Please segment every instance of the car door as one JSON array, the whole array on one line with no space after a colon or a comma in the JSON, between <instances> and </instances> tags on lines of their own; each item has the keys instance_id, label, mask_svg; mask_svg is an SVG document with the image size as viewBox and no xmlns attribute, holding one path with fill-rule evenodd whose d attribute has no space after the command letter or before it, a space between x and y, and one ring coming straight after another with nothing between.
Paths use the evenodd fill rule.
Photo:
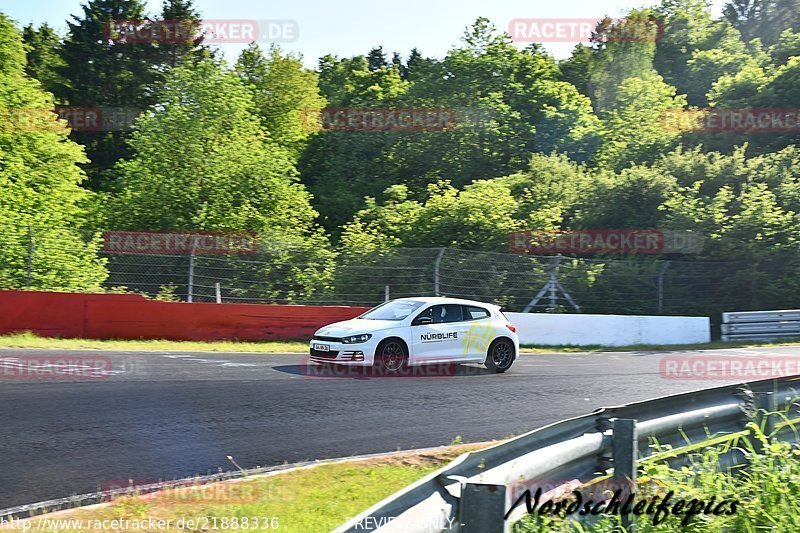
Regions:
<instances>
[{"instance_id":1,"label":"car door","mask_svg":"<svg viewBox=\"0 0 800 533\"><path fill-rule=\"evenodd\" d=\"M491 312L487 309L479 306L467 305L463 305L463 318L466 331L461 340L462 352L468 359L479 361L483 361L487 354L489 346L495 335L495 327L492 321Z\"/></svg>"},{"instance_id":2,"label":"car door","mask_svg":"<svg viewBox=\"0 0 800 533\"><path fill-rule=\"evenodd\" d=\"M452 361L464 357L461 342L468 329L463 322L463 311L461 306L456 304L438 304L429 307L420 313L412 322L412 359L421 362L439 362Z\"/></svg>"}]
</instances>

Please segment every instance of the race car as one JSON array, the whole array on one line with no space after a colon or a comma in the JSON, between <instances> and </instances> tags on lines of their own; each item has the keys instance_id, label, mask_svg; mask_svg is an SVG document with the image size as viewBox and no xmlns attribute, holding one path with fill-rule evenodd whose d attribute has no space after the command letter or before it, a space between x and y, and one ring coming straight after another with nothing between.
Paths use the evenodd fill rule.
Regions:
<instances>
[{"instance_id":1,"label":"race car","mask_svg":"<svg viewBox=\"0 0 800 533\"><path fill-rule=\"evenodd\" d=\"M474 362L483 363L491 371L501 373L508 370L519 353L519 338L514 327L502 313L499 306L467 300L441 297L412 297L388 301L353 319L328 325L318 330L310 343L310 359L316 363L367 366L388 373L397 373L406 367L427 364Z\"/></svg>"}]
</instances>

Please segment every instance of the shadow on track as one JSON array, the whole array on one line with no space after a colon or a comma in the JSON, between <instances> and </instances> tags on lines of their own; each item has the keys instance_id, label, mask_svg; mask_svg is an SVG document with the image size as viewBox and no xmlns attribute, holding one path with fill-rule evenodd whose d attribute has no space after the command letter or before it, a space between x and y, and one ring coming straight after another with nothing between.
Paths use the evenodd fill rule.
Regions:
<instances>
[{"instance_id":1,"label":"shadow on track","mask_svg":"<svg viewBox=\"0 0 800 533\"><path fill-rule=\"evenodd\" d=\"M496 374L483 367L457 363L437 364L414 366L408 367L395 373L387 373L386 371L369 367L329 364L313 364L287 365L274 366L273 369L280 372L310 378L379 379L417 378L416 379L494 375Z\"/></svg>"}]
</instances>

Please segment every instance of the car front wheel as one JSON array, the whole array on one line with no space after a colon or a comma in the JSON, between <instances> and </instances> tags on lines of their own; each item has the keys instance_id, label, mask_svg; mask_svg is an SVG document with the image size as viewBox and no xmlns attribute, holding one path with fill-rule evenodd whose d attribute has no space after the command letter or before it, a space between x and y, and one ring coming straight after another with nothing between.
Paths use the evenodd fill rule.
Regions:
<instances>
[{"instance_id":1,"label":"car front wheel","mask_svg":"<svg viewBox=\"0 0 800 533\"><path fill-rule=\"evenodd\" d=\"M491 371L495 373L502 373L507 371L511 366L515 357L514 345L509 341L505 339L499 339L491 344L487 353L487 357L485 361L485 366Z\"/></svg>"},{"instance_id":2,"label":"car front wheel","mask_svg":"<svg viewBox=\"0 0 800 533\"><path fill-rule=\"evenodd\" d=\"M372 369L383 374L397 374L406 368L408 363L408 352L404 344L398 340L388 339L380 344L377 349Z\"/></svg>"}]
</instances>

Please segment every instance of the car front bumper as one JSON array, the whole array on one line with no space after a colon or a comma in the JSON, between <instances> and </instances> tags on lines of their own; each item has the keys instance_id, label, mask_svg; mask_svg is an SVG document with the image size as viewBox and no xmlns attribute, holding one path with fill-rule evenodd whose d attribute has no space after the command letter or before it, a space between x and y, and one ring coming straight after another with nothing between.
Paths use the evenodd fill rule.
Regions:
<instances>
[{"instance_id":1,"label":"car front bumper","mask_svg":"<svg viewBox=\"0 0 800 533\"><path fill-rule=\"evenodd\" d=\"M311 361L319 363L340 364L359 366L372 366L374 355L377 342L372 340L363 343L349 344L328 341L312 340L309 345L309 353ZM314 345L323 345L328 346L328 351L315 350Z\"/></svg>"}]
</instances>

